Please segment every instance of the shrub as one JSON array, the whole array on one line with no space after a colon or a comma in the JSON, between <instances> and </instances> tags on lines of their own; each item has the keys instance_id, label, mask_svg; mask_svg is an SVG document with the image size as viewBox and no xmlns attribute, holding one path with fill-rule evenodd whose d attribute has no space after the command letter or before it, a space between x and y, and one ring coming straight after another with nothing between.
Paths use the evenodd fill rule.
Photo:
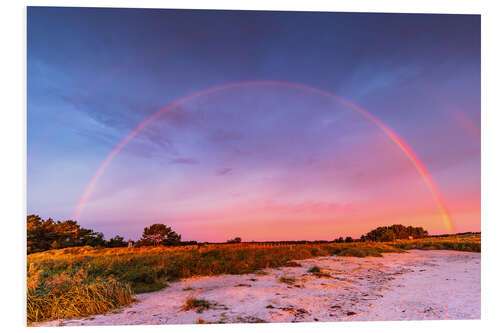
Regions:
<instances>
[{"instance_id":1,"label":"shrub","mask_svg":"<svg viewBox=\"0 0 500 333\"><path fill-rule=\"evenodd\" d=\"M197 313L201 313L205 310L209 309L212 305L210 302L204 299L197 299L194 297L190 297L188 298L187 298L185 303L183 306L183 310L186 311L192 310L196 310Z\"/></svg>"},{"instance_id":2,"label":"shrub","mask_svg":"<svg viewBox=\"0 0 500 333\"><path fill-rule=\"evenodd\" d=\"M302 267L302 265L294 261L290 261L288 262L287 262L283 265L286 267Z\"/></svg>"},{"instance_id":3,"label":"shrub","mask_svg":"<svg viewBox=\"0 0 500 333\"><path fill-rule=\"evenodd\" d=\"M233 243L241 243L242 241L241 237L236 237L233 239L231 239L226 242L230 244Z\"/></svg>"},{"instance_id":4,"label":"shrub","mask_svg":"<svg viewBox=\"0 0 500 333\"><path fill-rule=\"evenodd\" d=\"M294 277L287 277L283 276L279 278L279 282L291 285L292 284L294 284L296 280Z\"/></svg>"},{"instance_id":5,"label":"shrub","mask_svg":"<svg viewBox=\"0 0 500 333\"><path fill-rule=\"evenodd\" d=\"M308 271L310 273L320 273L321 271L320 267L316 266L311 267Z\"/></svg>"},{"instance_id":6,"label":"shrub","mask_svg":"<svg viewBox=\"0 0 500 333\"><path fill-rule=\"evenodd\" d=\"M400 224L396 224L389 226L379 227L367 233L363 238L367 240L382 242L386 242L393 241L397 239L409 239L410 236L413 239L423 238L428 236L428 232L421 227L416 227L410 226L406 227Z\"/></svg>"},{"instance_id":7,"label":"shrub","mask_svg":"<svg viewBox=\"0 0 500 333\"><path fill-rule=\"evenodd\" d=\"M75 317L81 317L106 312L112 309L129 304L134 300L132 290L127 285L113 280L107 281L98 280L92 283L86 284L73 283L68 281L52 283L47 283L46 289L42 291L32 288L28 288L27 297L27 318L28 322L34 322Z\"/></svg>"}]
</instances>

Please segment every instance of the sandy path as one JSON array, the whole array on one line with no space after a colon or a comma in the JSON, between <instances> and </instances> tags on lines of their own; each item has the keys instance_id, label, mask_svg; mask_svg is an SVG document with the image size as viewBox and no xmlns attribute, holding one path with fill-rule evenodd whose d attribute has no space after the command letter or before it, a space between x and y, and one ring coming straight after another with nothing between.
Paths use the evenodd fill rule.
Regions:
<instances>
[{"instance_id":1,"label":"sandy path","mask_svg":"<svg viewBox=\"0 0 500 333\"><path fill-rule=\"evenodd\" d=\"M227 323L240 322L352 321L371 320L465 319L480 319L480 254L454 251L425 251L413 250L403 254L385 254L383 258L326 257L298 261L302 266L266 270L267 275L228 275L185 279L157 292L138 295L139 302L110 314L93 316L84 319L46 322L43 326L58 325L117 325L162 324L192 324L198 321ZM182 307L189 295L212 302L212 308L199 313L194 310L184 311ZM316 276L306 271L315 264L330 276ZM281 276L296 278L295 282L289 285L278 281Z\"/></svg>"}]
</instances>

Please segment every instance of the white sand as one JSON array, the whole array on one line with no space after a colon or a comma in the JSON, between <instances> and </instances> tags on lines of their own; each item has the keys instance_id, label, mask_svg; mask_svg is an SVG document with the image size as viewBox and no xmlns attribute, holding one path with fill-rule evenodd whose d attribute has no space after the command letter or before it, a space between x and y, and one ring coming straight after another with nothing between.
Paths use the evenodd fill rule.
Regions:
<instances>
[{"instance_id":1,"label":"white sand","mask_svg":"<svg viewBox=\"0 0 500 333\"><path fill-rule=\"evenodd\" d=\"M110 314L98 315L83 319L46 322L41 325L129 325L152 324L195 324L199 318L207 322L233 323L238 322L278 322L333 321L400 320L440 319L480 319L480 254L454 251L427 251L413 250L403 254L386 254L381 258L326 257L297 261L303 267L288 267L266 270L267 275L228 275L185 279L157 292L138 295L139 302ZM182 307L189 295L213 302L213 308L199 313L194 310L184 311ZM318 277L306 272L313 265L321 267L323 271L332 277ZM290 286L277 280L282 276L295 277L297 281ZM189 286L193 290L183 290Z\"/></svg>"}]
</instances>

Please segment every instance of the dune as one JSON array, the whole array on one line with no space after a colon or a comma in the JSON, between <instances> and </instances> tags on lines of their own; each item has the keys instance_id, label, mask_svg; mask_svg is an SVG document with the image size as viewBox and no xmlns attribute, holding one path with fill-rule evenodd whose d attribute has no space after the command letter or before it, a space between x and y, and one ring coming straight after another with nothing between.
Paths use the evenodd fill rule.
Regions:
<instances>
[{"instance_id":1,"label":"dune","mask_svg":"<svg viewBox=\"0 0 500 333\"><path fill-rule=\"evenodd\" d=\"M480 253L462 252L443 250L411 250L406 253L387 253L382 257L369 257L361 258L332 256L297 261L298 266L264 270L262 274L229 275L189 278L174 283L162 290L137 296L139 302L107 314L78 319L50 321L36 326L50 326L172 324L262 322L313 322L396 320L454 319L480 319L480 272L481 258ZM184 307L188 298L192 299L191 307Z\"/></svg>"}]
</instances>

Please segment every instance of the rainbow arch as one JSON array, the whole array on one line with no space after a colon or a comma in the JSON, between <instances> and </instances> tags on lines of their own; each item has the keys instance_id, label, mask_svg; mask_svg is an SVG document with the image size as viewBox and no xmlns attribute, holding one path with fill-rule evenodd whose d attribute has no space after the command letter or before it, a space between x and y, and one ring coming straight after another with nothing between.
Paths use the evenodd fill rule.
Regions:
<instances>
[{"instance_id":1,"label":"rainbow arch","mask_svg":"<svg viewBox=\"0 0 500 333\"><path fill-rule=\"evenodd\" d=\"M451 219L435 182L420 160L404 140L380 120L366 110L355 104L341 97L320 89L297 83L282 81L245 81L216 86L187 95L167 105L136 126L132 131L121 140L107 156L99 167L82 194L75 210L74 219L78 220L89 197L98 180L116 155L122 150L124 146L140 132L146 126L174 108L190 100L219 91L240 87L255 86L280 86L293 88L307 91L327 97L338 101L347 106L351 109L358 112L367 119L371 121L387 135L400 149L407 157L421 176L432 195L435 202L438 208L444 224L449 231L453 230Z\"/></svg>"}]
</instances>

